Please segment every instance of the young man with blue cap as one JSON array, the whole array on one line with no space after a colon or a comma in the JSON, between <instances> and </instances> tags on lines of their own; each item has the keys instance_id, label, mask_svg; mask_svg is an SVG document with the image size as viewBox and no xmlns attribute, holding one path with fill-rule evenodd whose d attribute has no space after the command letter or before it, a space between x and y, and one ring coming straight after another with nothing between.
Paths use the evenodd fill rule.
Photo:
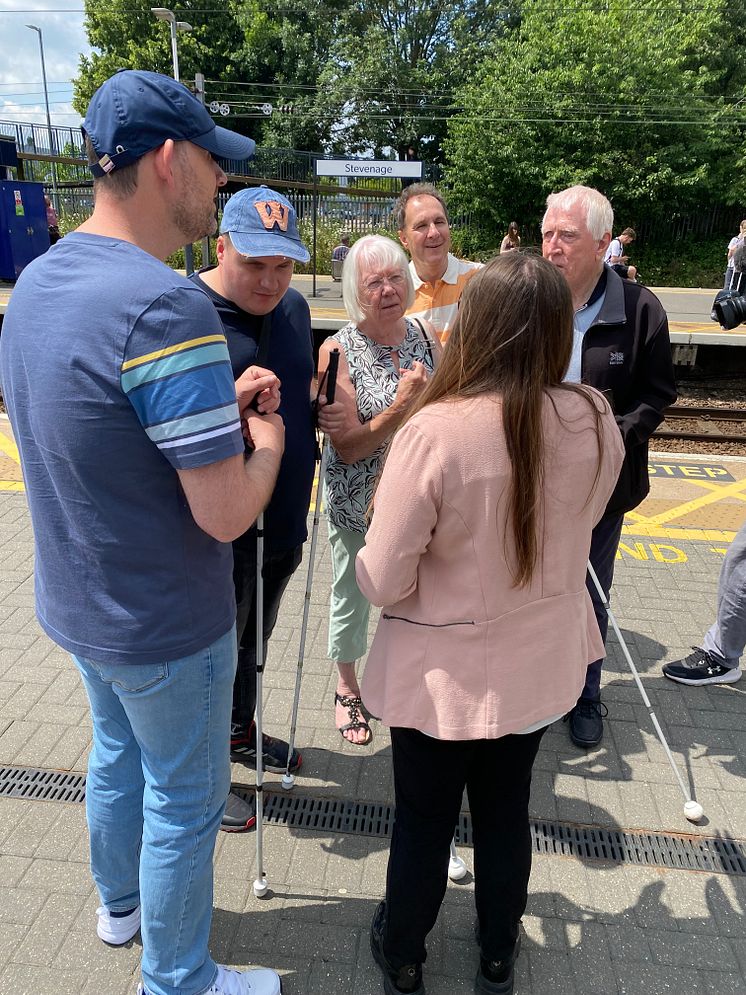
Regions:
<instances>
[{"instance_id":1,"label":"young man with blue cap","mask_svg":"<svg viewBox=\"0 0 746 995\"><path fill-rule=\"evenodd\" d=\"M217 265L190 278L210 296L223 322L234 375L237 379L251 364L265 365L275 373L283 386L280 412L285 426L285 448L275 489L264 517L263 600L264 657L276 621L282 596L301 559L315 465L315 445L310 399L314 364L310 312L306 299L290 286L295 261L305 263L311 257L300 239L295 208L282 194L263 186L239 191L226 202L217 243ZM238 665L234 686L231 737L231 759L255 767L257 746L254 719L256 703L256 588L257 570L256 531L253 527L233 542L234 574L237 607ZM255 824L255 800L229 793L221 825L225 831L242 832ZM289 744L263 733L263 769L282 774L286 769ZM296 772L303 760L294 749L289 769Z\"/></svg>"},{"instance_id":2,"label":"young man with blue cap","mask_svg":"<svg viewBox=\"0 0 746 995\"><path fill-rule=\"evenodd\" d=\"M3 392L20 452L36 543L35 584L37 615L46 633L72 655L88 694L94 730L86 792L92 874L101 898L96 932L107 944L123 945L142 929L142 995L278 995L282 985L273 970L238 972L217 965L209 954L214 846L230 781L228 753L232 687L236 664L235 605L229 542L247 530L272 494L283 446L277 377L255 366L234 382L224 332L208 297L162 262L179 246L216 230L214 195L227 180L216 158L248 159L254 142L215 126L201 103L181 84L155 73L125 70L110 78L93 96L83 127L94 179L95 209L90 219L23 271L5 319L0 351ZM245 462L243 428L255 446L252 458Z\"/></svg>"}]
</instances>

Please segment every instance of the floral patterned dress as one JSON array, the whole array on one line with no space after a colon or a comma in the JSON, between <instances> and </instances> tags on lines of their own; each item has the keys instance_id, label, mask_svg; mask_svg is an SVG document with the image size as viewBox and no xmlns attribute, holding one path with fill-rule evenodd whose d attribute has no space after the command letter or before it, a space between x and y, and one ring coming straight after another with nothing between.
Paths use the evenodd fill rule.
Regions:
<instances>
[{"instance_id":1,"label":"floral patterned dress","mask_svg":"<svg viewBox=\"0 0 746 995\"><path fill-rule=\"evenodd\" d=\"M379 344L367 336L354 323L349 323L330 338L344 350L361 423L367 422L390 406L395 399L400 377L391 355L393 347ZM386 440L374 453L352 464L345 464L330 443L325 477L327 517L336 526L364 534L367 530L366 516L373 494L373 490L390 440ZM425 337L420 327L410 319L405 318L406 332L403 342L398 346L399 364L402 369L411 368L414 361L420 361L431 374L434 366L432 345Z\"/></svg>"}]
</instances>

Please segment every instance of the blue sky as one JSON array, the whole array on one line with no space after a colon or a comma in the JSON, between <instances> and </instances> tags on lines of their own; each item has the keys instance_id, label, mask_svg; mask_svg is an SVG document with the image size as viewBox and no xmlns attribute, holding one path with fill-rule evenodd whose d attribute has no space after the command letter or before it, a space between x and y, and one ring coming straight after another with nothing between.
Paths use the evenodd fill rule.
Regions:
<instances>
[{"instance_id":1,"label":"blue sky","mask_svg":"<svg viewBox=\"0 0 746 995\"><path fill-rule=\"evenodd\" d=\"M76 75L80 53L90 52L83 25L84 13L82 0L0 0L0 121L46 123L43 93L38 34L24 26L29 22L42 29L52 123L74 127L80 123L80 118L72 109L72 77Z\"/></svg>"}]
</instances>

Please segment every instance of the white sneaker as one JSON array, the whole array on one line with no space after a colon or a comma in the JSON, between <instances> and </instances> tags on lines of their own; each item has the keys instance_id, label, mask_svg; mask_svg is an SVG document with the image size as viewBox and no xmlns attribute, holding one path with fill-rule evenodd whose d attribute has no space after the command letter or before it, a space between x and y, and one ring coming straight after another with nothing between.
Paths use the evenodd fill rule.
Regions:
<instances>
[{"instance_id":1,"label":"white sneaker","mask_svg":"<svg viewBox=\"0 0 746 995\"><path fill-rule=\"evenodd\" d=\"M118 946L125 944L139 931L141 918L139 905L129 915L122 917L112 917L105 907L100 907L96 910L97 920L97 934L101 940L111 945Z\"/></svg>"},{"instance_id":2,"label":"white sneaker","mask_svg":"<svg viewBox=\"0 0 746 995\"><path fill-rule=\"evenodd\" d=\"M203 995L281 995L281 981L277 973L270 969L256 969L239 972L218 964L218 973L214 983Z\"/></svg>"},{"instance_id":3,"label":"white sneaker","mask_svg":"<svg viewBox=\"0 0 746 995\"><path fill-rule=\"evenodd\" d=\"M218 965L218 973L214 983L203 995L281 995L282 988L280 977L271 969L256 969L240 972ZM137 995L147 995L144 985L138 984Z\"/></svg>"}]
</instances>

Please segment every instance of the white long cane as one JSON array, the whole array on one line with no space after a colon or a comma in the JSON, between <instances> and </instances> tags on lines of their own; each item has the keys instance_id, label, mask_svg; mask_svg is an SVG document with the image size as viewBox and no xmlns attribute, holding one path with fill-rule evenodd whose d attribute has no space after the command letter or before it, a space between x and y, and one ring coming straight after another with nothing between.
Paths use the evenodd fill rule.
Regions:
<instances>
[{"instance_id":1,"label":"white long cane","mask_svg":"<svg viewBox=\"0 0 746 995\"><path fill-rule=\"evenodd\" d=\"M627 663L650 716L652 723L677 780L685 801L683 810L686 818L692 822L697 822L702 819L704 813L702 805L692 798L677 767L670 749L640 678L637 670L610 606L609 601L602 588L593 567L588 561L587 568L606 611L611 624L621 647Z\"/></svg>"},{"instance_id":2,"label":"white long cane","mask_svg":"<svg viewBox=\"0 0 746 995\"><path fill-rule=\"evenodd\" d=\"M256 603L256 705L255 716L256 748L256 876L252 888L256 897L264 897L268 889L267 879L263 867L263 781L264 777L262 716L263 706L264 635L263 614L263 580L264 516L261 512L256 521L256 554L257 558L255 599Z\"/></svg>"}]
</instances>

